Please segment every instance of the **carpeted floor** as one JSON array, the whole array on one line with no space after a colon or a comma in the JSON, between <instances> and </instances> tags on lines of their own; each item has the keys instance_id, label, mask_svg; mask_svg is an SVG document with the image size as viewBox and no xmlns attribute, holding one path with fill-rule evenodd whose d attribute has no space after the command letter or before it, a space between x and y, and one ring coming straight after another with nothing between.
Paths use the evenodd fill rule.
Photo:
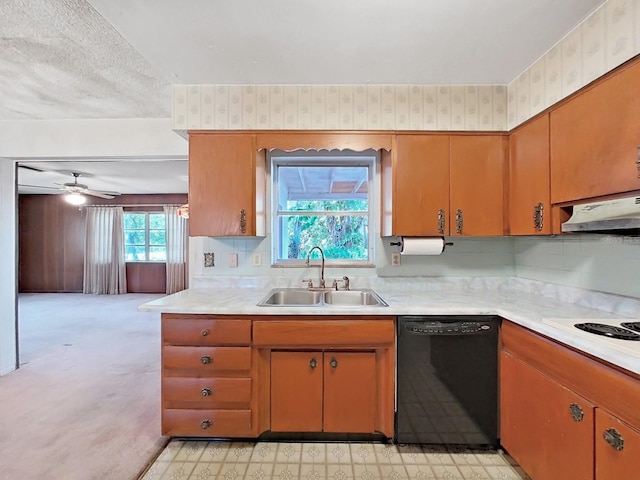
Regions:
<instances>
[{"instance_id":1,"label":"carpeted floor","mask_svg":"<svg viewBox=\"0 0 640 480\"><path fill-rule=\"evenodd\" d=\"M135 294L104 296L73 294L20 294L19 302L20 369L0 378L0 480L98 479L135 480L162 449L168 440L160 435L160 314L137 311L137 306L162 295Z\"/></svg>"}]
</instances>

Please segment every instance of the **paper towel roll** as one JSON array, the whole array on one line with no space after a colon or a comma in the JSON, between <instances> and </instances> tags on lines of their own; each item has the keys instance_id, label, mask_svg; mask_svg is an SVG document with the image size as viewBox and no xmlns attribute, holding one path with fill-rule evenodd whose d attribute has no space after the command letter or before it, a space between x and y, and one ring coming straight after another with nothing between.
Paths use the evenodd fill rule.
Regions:
<instances>
[{"instance_id":1,"label":"paper towel roll","mask_svg":"<svg viewBox=\"0 0 640 480\"><path fill-rule=\"evenodd\" d=\"M431 237L427 238L415 237L408 238L402 237L401 240L400 251L401 255L439 255L444 251L445 245L445 240L441 237Z\"/></svg>"}]
</instances>

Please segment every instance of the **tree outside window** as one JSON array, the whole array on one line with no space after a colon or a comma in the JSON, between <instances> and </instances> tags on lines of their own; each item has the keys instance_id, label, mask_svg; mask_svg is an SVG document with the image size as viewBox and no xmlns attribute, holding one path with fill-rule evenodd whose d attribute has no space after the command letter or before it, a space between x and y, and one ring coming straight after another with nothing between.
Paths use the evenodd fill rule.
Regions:
<instances>
[{"instance_id":1,"label":"tree outside window","mask_svg":"<svg viewBox=\"0 0 640 480\"><path fill-rule=\"evenodd\" d=\"M372 184L376 153L367 154L331 155L303 154L294 152L290 155L278 152L271 156L274 180L273 199L273 247L275 264L292 265L303 264L313 246L320 246L323 250L328 263L332 261L342 264L373 264L373 255ZM319 257L318 251L311 258Z\"/></svg>"},{"instance_id":2,"label":"tree outside window","mask_svg":"<svg viewBox=\"0 0 640 480\"><path fill-rule=\"evenodd\" d=\"M125 261L130 262L161 261L166 261L166 217L164 213L142 212L124 212L124 232L125 254Z\"/></svg>"}]
</instances>

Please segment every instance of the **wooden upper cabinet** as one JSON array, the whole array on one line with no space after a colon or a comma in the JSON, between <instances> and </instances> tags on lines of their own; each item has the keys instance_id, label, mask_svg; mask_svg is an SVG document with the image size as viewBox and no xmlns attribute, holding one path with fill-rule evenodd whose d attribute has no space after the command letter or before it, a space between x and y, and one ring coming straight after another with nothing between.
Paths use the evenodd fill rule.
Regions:
<instances>
[{"instance_id":1,"label":"wooden upper cabinet","mask_svg":"<svg viewBox=\"0 0 640 480\"><path fill-rule=\"evenodd\" d=\"M266 182L264 175L264 161L258 158L254 134L227 134L191 132L189 136L189 236L249 236L264 235L263 217L265 204L264 193Z\"/></svg>"},{"instance_id":2,"label":"wooden upper cabinet","mask_svg":"<svg viewBox=\"0 0 640 480\"><path fill-rule=\"evenodd\" d=\"M511 235L546 235L551 233L550 183L549 178L550 173L549 158L549 115L548 113L514 130L510 135L509 202L509 222Z\"/></svg>"},{"instance_id":3,"label":"wooden upper cabinet","mask_svg":"<svg viewBox=\"0 0 640 480\"><path fill-rule=\"evenodd\" d=\"M506 234L506 228L504 202L506 162L508 150L508 137L504 135L451 135L450 154L450 201L451 235L478 236L500 236Z\"/></svg>"},{"instance_id":4,"label":"wooden upper cabinet","mask_svg":"<svg viewBox=\"0 0 640 480\"><path fill-rule=\"evenodd\" d=\"M595 407L586 400L507 353L503 352L500 358L500 385L501 443L532 479L539 480L555 480L560 479L593 480L594 445L593 438ZM602 479L628 477L606 476Z\"/></svg>"},{"instance_id":5,"label":"wooden upper cabinet","mask_svg":"<svg viewBox=\"0 0 640 480\"><path fill-rule=\"evenodd\" d=\"M449 235L449 136L432 134L407 134L396 136L392 157L392 190L393 194L392 207L392 234L400 236L428 236Z\"/></svg>"},{"instance_id":6,"label":"wooden upper cabinet","mask_svg":"<svg viewBox=\"0 0 640 480\"><path fill-rule=\"evenodd\" d=\"M640 189L640 166L637 162L640 143L640 96L637 89L640 84L640 62L635 62L582 92L551 112L550 120L551 170L551 203L568 202Z\"/></svg>"},{"instance_id":7,"label":"wooden upper cabinet","mask_svg":"<svg viewBox=\"0 0 640 480\"><path fill-rule=\"evenodd\" d=\"M634 478L640 471L640 432L619 420L614 416L597 407L596 412L595 446L596 452L596 480Z\"/></svg>"}]
</instances>

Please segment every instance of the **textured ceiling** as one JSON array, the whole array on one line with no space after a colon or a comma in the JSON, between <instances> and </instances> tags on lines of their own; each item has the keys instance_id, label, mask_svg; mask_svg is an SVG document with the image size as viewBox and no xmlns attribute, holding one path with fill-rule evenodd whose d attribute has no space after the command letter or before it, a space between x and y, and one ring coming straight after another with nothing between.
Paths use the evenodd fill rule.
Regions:
<instances>
[{"instance_id":1,"label":"textured ceiling","mask_svg":"<svg viewBox=\"0 0 640 480\"><path fill-rule=\"evenodd\" d=\"M0 120L28 119L170 117L169 95L171 83L166 73L158 71L138 52L85 0L1 0L0 6Z\"/></svg>"}]
</instances>

